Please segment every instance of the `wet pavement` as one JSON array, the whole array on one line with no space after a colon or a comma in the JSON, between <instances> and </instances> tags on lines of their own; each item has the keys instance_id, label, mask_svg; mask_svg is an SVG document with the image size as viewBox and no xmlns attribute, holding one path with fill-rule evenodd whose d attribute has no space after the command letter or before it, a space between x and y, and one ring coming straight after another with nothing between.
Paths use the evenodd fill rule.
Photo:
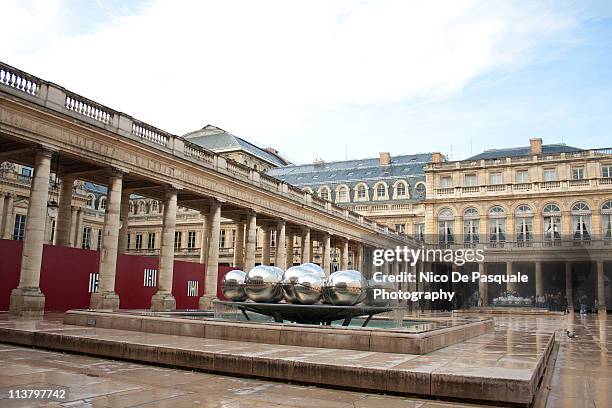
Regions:
<instances>
[{"instance_id":1,"label":"wet pavement","mask_svg":"<svg viewBox=\"0 0 612 408\"><path fill-rule=\"evenodd\" d=\"M315 406L320 407L426 407L481 406L428 400L298 385L165 368L84 356L31 349L0 343L0 399L0 406L75 406L118 407L131 406L180 407L184 406L239 407ZM561 316L532 317L518 316L495 317L496 331L422 356L404 356L408 359L399 364L414 365L416 357L435 368L457 373L476 371L484 375L489 370L499 371L503 367L514 370L532 367L546 335L556 330L560 346L548 393L547 407L609 407L612 403L612 373L610 369L610 343L612 327L611 320L590 315L584 319L577 315L570 322ZM49 401L22 401L6 399L9 388L25 385L42 387L59 386L66 387L69 398L61 402ZM45 321L10 320L4 315L0 315L0 327L19 326L39 330L64 330L68 332L85 329L74 326L63 326L59 316L48 315ZM384 357L370 352L351 357L360 360L360 364L379 365ZM566 327L577 334L574 339L568 338L564 332Z\"/></svg>"}]
</instances>

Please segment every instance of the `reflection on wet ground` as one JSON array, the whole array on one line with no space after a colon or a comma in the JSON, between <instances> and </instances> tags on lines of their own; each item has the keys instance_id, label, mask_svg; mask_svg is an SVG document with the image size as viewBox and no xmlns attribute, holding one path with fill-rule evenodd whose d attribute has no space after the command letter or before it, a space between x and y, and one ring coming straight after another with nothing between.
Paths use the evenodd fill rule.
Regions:
<instances>
[{"instance_id":1,"label":"reflection on wet ground","mask_svg":"<svg viewBox=\"0 0 612 408\"><path fill-rule=\"evenodd\" d=\"M282 406L353 407L425 407L484 406L418 399L287 384L163 368L125 362L45 351L0 344L0 398L6 398L9 387L30 384L40 386L55 385L69 387L69 401L35 403L5 399L0 400L0 406L73 406L114 407L136 406L153 407L213 406L230 407L278 407ZM414 364L418 359L449 372L460 370L477 365L482 368L511 369L530 366L544 336L537 335L556 331L560 346L551 381L546 405L550 407L607 407L612 405L612 382L611 357L612 319L593 315L582 317L576 315L571 319L561 316L509 316L495 317L496 327L495 331L408 361L402 364ZM0 327L17 327L38 330L83 331L81 327L62 325L60 315L48 315L45 320L11 320L4 314L0 314ZM564 334L566 329L576 334L573 339ZM160 339L161 335L151 335Z\"/></svg>"}]
</instances>

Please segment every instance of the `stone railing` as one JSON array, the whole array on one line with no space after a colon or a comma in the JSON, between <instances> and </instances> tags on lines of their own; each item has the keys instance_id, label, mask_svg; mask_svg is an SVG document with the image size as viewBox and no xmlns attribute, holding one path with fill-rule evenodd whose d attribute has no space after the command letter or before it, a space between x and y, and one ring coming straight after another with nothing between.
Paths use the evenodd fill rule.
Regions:
<instances>
[{"instance_id":1,"label":"stone railing","mask_svg":"<svg viewBox=\"0 0 612 408\"><path fill-rule=\"evenodd\" d=\"M134 140L162 150L180 158L194 161L205 167L248 181L268 190L283 194L306 205L315 207L332 215L353 221L374 231L397 239L397 235L372 221L357 215L350 215L340 206L305 193L300 189L259 171L224 157L180 137L160 129L72 92L52 83L41 79L0 62L0 90L18 96L31 102L102 128L126 138Z\"/></svg>"},{"instance_id":2,"label":"stone railing","mask_svg":"<svg viewBox=\"0 0 612 408\"><path fill-rule=\"evenodd\" d=\"M487 185L462 187L438 188L434 189L434 197L439 198L468 196L468 197L480 194L496 193L494 195L504 195L529 191L531 193L540 191L544 192L554 190L562 191L569 190L573 191L583 189L596 188L599 186L603 186L608 189L612 184L612 178L591 178L593 179L566 180L539 182L517 183Z\"/></svg>"},{"instance_id":3,"label":"stone railing","mask_svg":"<svg viewBox=\"0 0 612 408\"><path fill-rule=\"evenodd\" d=\"M426 163L426 171L439 170L471 169L480 168L485 168L503 166L510 164L530 163L535 164L542 162L560 161L581 158L599 158L603 156L612 156L612 147L605 147L578 151L574 152L568 152L552 154L526 155L484 160L470 160L435 163Z\"/></svg>"}]
</instances>

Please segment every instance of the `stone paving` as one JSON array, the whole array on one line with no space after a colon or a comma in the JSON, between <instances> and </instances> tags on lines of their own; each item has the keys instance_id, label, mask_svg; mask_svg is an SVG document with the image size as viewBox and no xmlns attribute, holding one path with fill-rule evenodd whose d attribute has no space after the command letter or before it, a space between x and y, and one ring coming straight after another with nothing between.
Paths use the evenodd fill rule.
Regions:
<instances>
[{"instance_id":1,"label":"stone paving","mask_svg":"<svg viewBox=\"0 0 612 408\"><path fill-rule=\"evenodd\" d=\"M0 388L5 398L7 387L29 384L54 384L68 387L70 400L62 403L50 402L39 404L47 406L98 406L102 407L141 406L179 407L186 406L252 407L301 406L336 407L428 407L481 406L375 394L288 384L172 369L31 349L10 345L0 345ZM471 340L472 345L452 346L433 353L435 359L448 358L451 366L458 370L468 368L475 360L490 363L501 361L508 366L528 364L532 356L533 345L520 343L523 333L556 330L561 334L566 326L577 334L574 339L559 335L560 349L550 385L547 407L607 407L612 399L612 374L610 368L610 338L612 327L610 319L598 319L595 315L584 318L577 316L570 322L561 317L505 317L496 317L497 328L495 332ZM44 321L20 321L20 325L34 325L43 330L56 329L60 322L51 317ZM30 401L5 400L0 400L0 406L38 406ZM0 316L0 327L16 323Z\"/></svg>"}]
</instances>

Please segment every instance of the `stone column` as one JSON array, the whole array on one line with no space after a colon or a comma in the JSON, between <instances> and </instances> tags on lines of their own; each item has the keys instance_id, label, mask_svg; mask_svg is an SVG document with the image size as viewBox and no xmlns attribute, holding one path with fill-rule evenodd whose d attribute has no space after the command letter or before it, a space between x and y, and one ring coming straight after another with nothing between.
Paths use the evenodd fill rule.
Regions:
<instances>
[{"instance_id":1,"label":"stone column","mask_svg":"<svg viewBox=\"0 0 612 408\"><path fill-rule=\"evenodd\" d=\"M203 220L202 225L201 239L200 256L200 263L205 265L207 262L208 249L208 245L210 238L210 213L202 213Z\"/></svg>"},{"instance_id":2,"label":"stone column","mask_svg":"<svg viewBox=\"0 0 612 408\"><path fill-rule=\"evenodd\" d=\"M123 190L121 196L120 215L120 219L121 227L119 232L118 245L118 251L120 254L124 254L128 252L127 243L128 243L129 223L129 211L131 191Z\"/></svg>"},{"instance_id":3,"label":"stone column","mask_svg":"<svg viewBox=\"0 0 612 408\"><path fill-rule=\"evenodd\" d=\"M76 217L75 238L74 240L76 249L77 248L82 248L83 242L83 226L84 212L84 208L78 208Z\"/></svg>"},{"instance_id":4,"label":"stone column","mask_svg":"<svg viewBox=\"0 0 612 408\"><path fill-rule=\"evenodd\" d=\"M509 278L513 273L513 262L511 261L507 261L506 264L506 273ZM507 282L507 290L509 291L516 292L517 288L517 287L516 283Z\"/></svg>"},{"instance_id":5,"label":"stone column","mask_svg":"<svg viewBox=\"0 0 612 408\"><path fill-rule=\"evenodd\" d=\"M323 239L323 245L322 266L326 276L329 276L331 272L331 237L329 233L325 233Z\"/></svg>"},{"instance_id":6,"label":"stone column","mask_svg":"<svg viewBox=\"0 0 612 408\"><path fill-rule=\"evenodd\" d=\"M36 152L34 171L29 200L22 254L19 286L11 291L9 311L11 315L22 316L42 316L44 309L45 298L39 287L47 209L50 170L52 151L40 149Z\"/></svg>"},{"instance_id":7,"label":"stone column","mask_svg":"<svg viewBox=\"0 0 612 408\"><path fill-rule=\"evenodd\" d=\"M12 237L14 226L14 194L8 192L6 200L6 213L3 233L2 235L2 239L12 239Z\"/></svg>"},{"instance_id":8,"label":"stone column","mask_svg":"<svg viewBox=\"0 0 612 408\"><path fill-rule=\"evenodd\" d=\"M312 261L311 242L310 227L303 227L301 239L301 263L308 263Z\"/></svg>"},{"instance_id":9,"label":"stone column","mask_svg":"<svg viewBox=\"0 0 612 408\"><path fill-rule=\"evenodd\" d=\"M55 234L56 238L56 242L58 246L62 246L69 247L71 241L70 237L72 218L72 200L75 177L73 176L67 175L61 178L59 197L59 206L56 224L56 230Z\"/></svg>"},{"instance_id":10,"label":"stone column","mask_svg":"<svg viewBox=\"0 0 612 408\"><path fill-rule=\"evenodd\" d=\"M91 295L90 302L90 308L95 309L106 309L115 310L119 308L119 297L115 292L115 280L118 249L121 198L122 194L122 174L114 170L109 178L107 200L102 237L102 244L100 253L99 276L99 285L98 292Z\"/></svg>"},{"instance_id":11,"label":"stone column","mask_svg":"<svg viewBox=\"0 0 612 408\"><path fill-rule=\"evenodd\" d=\"M598 310L600 314L607 314L606 306L605 289L604 268L604 264L603 260L596 261L597 283L597 294Z\"/></svg>"},{"instance_id":12,"label":"stone column","mask_svg":"<svg viewBox=\"0 0 612 408\"><path fill-rule=\"evenodd\" d=\"M219 239L221 224L221 204L216 202L211 205L210 212L210 234L209 236L207 261L205 275L205 283L204 294L199 300L199 309L204 309L209 310L213 308L213 302L217 297L218 268L219 256Z\"/></svg>"},{"instance_id":13,"label":"stone column","mask_svg":"<svg viewBox=\"0 0 612 408\"><path fill-rule=\"evenodd\" d=\"M76 239L77 221L78 209L80 209L76 206L72 206L71 209L71 214L70 235L70 247L76 247L76 242L75 237Z\"/></svg>"},{"instance_id":14,"label":"stone column","mask_svg":"<svg viewBox=\"0 0 612 408\"><path fill-rule=\"evenodd\" d=\"M340 269L342 270L346 270L348 269L349 259L349 244L348 239L344 238L342 240L341 252L341 256Z\"/></svg>"},{"instance_id":15,"label":"stone column","mask_svg":"<svg viewBox=\"0 0 612 408\"><path fill-rule=\"evenodd\" d=\"M358 243L355 245L354 256L354 263L353 267L354 269L363 273L362 268L362 256L363 252L362 248L362 244Z\"/></svg>"},{"instance_id":16,"label":"stone column","mask_svg":"<svg viewBox=\"0 0 612 408\"><path fill-rule=\"evenodd\" d=\"M568 309L570 313L574 313L574 302L572 280L572 266L570 261L566 261L564 267L565 265L565 274L566 296L566 300L568 305Z\"/></svg>"},{"instance_id":17,"label":"stone column","mask_svg":"<svg viewBox=\"0 0 612 408\"><path fill-rule=\"evenodd\" d=\"M293 247L294 241L294 235L293 233L290 233L286 234L286 262L285 269L288 269L293 266L293 255L294 245Z\"/></svg>"},{"instance_id":18,"label":"stone column","mask_svg":"<svg viewBox=\"0 0 612 408\"><path fill-rule=\"evenodd\" d=\"M255 267L256 243L257 234L256 215L253 211L247 215L246 236L246 244L245 253L244 270L249 271Z\"/></svg>"},{"instance_id":19,"label":"stone column","mask_svg":"<svg viewBox=\"0 0 612 408\"><path fill-rule=\"evenodd\" d=\"M286 225L284 220L279 221L277 226L276 243L276 253L275 266L282 268L286 266L286 235L285 233L286 229Z\"/></svg>"},{"instance_id":20,"label":"stone column","mask_svg":"<svg viewBox=\"0 0 612 408\"><path fill-rule=\"evenodd\" d=\"M479 285L478 287L479 293L479 297L481 301L481 306L483 306L484 307L488 305L488 289L487 282L479 281ZM479 272L481 276L486 276L487 274L486 264L484 263L478 263Z\"/></svg>"},{"instance_id":21,"label":"stone column","mask_svg":"<svg viewBox=\"0 0 612 408\"><path fill-rule=\"evenodd\" d=\"M176 310L176 301L172 294L174 257L174 243L176 227L177 197L177 189L168 189L165 193L161 239L159 262L158 287L157 291L153 296L151 300L151 310L155 311Z\"/></svg>"},{"instance_id":22,"label":"stone column","mask_svg":"<svg viewBox=\"0 0 612 408\"><path fill-rule=\"evenodd\" d=\"M535 288L536 296L543 296L544 294L543 284L542 267L542 262L540 261L536 261L535 264Z\"/></svg>"},{"instance_id":23,"label":"stone column","mask_svg":"<svg viewBox=\"0 0 612 408\"><path fill-rule=\"evenodd\" d=\"M270 251L271 233L269 225L262 226L263 234L262 250L262 254L261 265L270 265Z\"/></svg>"},{"instance_id":24,"label":"stone column","mask_svg":"<svg viewBox=\"0 0 612 408\"><path fill-rule=\"evenodd\" d=\"M245 227L244 223L240 222L236 226L236 233L234 245L234 249L233 262L235 268L244 269L244 231Z\"/></svg>"}]
</instances>

